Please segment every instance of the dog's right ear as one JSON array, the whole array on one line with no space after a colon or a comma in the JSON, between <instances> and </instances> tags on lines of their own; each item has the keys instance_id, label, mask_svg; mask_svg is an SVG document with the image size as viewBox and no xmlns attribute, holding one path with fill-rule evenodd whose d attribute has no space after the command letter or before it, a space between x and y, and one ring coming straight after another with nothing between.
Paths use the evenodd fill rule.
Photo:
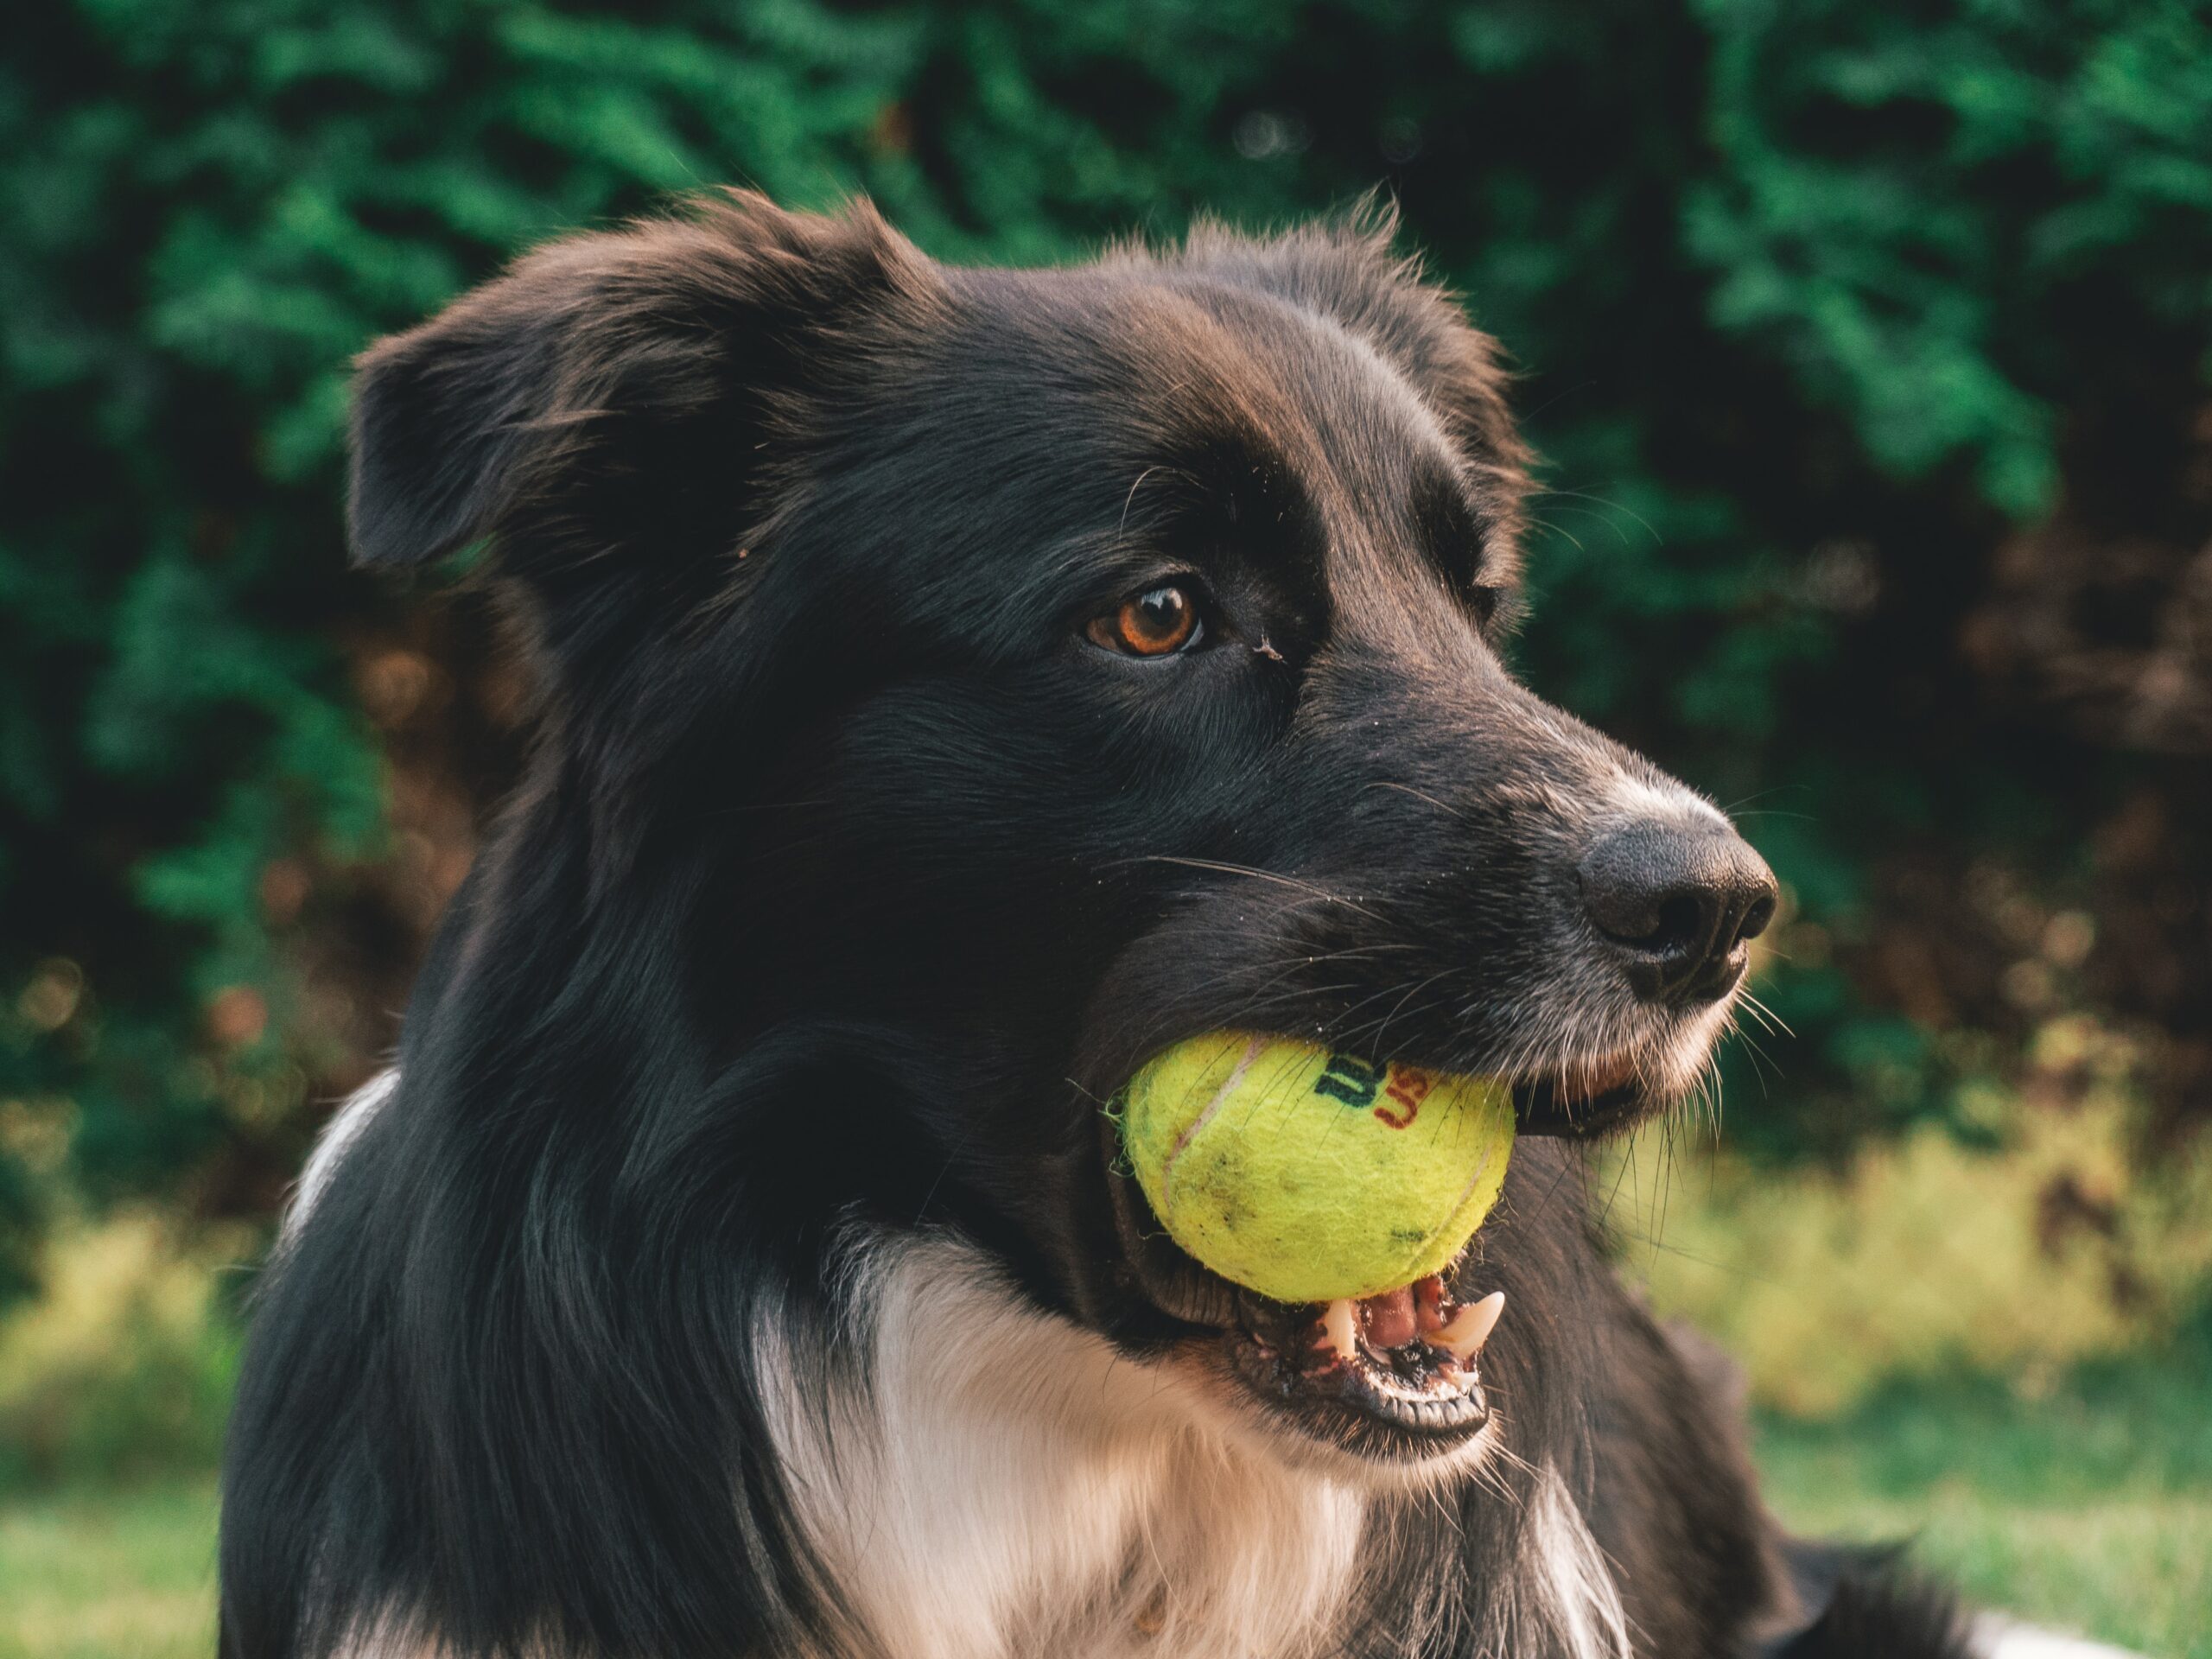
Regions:
<instances>
[{"instance_id":1,"label":"dog's right ear","mask_svg":"<svg viewBox=\"0 0 2212 1659\"><path fill-rule=\"evenodd\" d=\"M424 324L375 345L358 360L349 517L356 560L371 566L416 565L489 537L493 570L546 605L581 588L628 582L636 592L669 594L693 588L686 570L733 548L761 509L757 490L778 438L793 429L824 360L866 321L939 292L935 268L863 203L834 217L785 213L757 195L735 193L696 205L685 216L567 238L537 251Z\"/></svg>"}]
</instances>

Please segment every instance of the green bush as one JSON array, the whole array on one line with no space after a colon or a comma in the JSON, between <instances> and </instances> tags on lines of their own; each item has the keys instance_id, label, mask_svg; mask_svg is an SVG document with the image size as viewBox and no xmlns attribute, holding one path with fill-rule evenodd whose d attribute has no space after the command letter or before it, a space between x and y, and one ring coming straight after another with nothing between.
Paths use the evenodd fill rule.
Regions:
<instances>
[{"instance_id":1,"label":"green bush","mask_svg":"<svg viewBox=\"0 0 2212 1659\"><path fill-rule=\"evenodd\" d=\"M1387 181L1419 240L1529 372L1522 403L1551 462L1525 661L1537 681L1751 813L1796 903L1764 992L1796 1033L1762 1039L1791 1080L1770 1100L1737 1077L1738 1131L1763 1156L1835 1148L1868 1128L1936 1117L1972 1132L1974 1090L2006 1069L2031 1015L2079 1001L2200 1041L2212 1016L2197 887L2209 823L2191 683L2117 726L2061 698L2006 580L2053 527L2151 563L2151 614L2179 589L2158 573L2203 540L2204 491L2186 482L2212 334L2212 26L2187 0L1903 4L1262 3L887 3L709 0L54 0L0 21L0 1252L20 1282L58 1182L104 1198L152 1189L215 1213L265 1209L323 1093L363 1071L389 1026L318 1011L300 960L334 939L390 968L416 948L418 925L378 900L380 758L354 680L392 605L340 569L339 480L347 358L542 237L729 180L805 205L864 189L930 251L951 258L1065 258L1128 228L1168 236L1202 208L1256 223L1315 211ZM2204 1110L2212 1081L2169 1066L2152 1080L2160 1111ZM2119 662L2153 662L2132 610L2110 625ZM2061 619L2098 644L2101 609ZM2092 830L2127 857L2085 858Z\"/></svg>"},{"instance_id":2,"label":"green bush","mask_svg":"<svg viewBox=\"0 0 2212 1659\"><path fill-rule=\"evenodd\" d=\"M2031 1046L2031 1088L2078 1069L2082 1083L2064 1109L2023 1111L2012 1098L1992 1098L1986 1109L2011 1121L2002 1146L1974 1145L1930 1122L1860 1152L1848 1169L1757 1167L1725 1148L1690 1162L1654 1136L1637 1136L1602 1177L1605 1215L1618 1233L1620 1265L1663 1315L1681 1317L1719 1342L1745 1374L1754 1402L1804 1416L1831 1415L1904 1378L1964 1375L2049 1382L2089 1358L2133 1351L2188 1327L2212 1289L2212 1130L2158 1161L2131 1158L2131 1129L2139 1120L2126 1042L2082 1020L2053 1020Z\"/></svg>"},{"instance_id":3,"label":"green bush","mask_svg":"<svg viewBox=\"0 0 2212 1659\"><path fill-rule=\"evenodd\" d=\"M235 1376L238 1351L237 1312L223 1300L213 1268L221 1255L213 1240L180 1249L174 1226L146 1213L125 1211L97 1226L66 1225L49 1243L44 1295L0 1322L0 1489L67 1483L106 1484L177 1474L200 1474L215 1463Z\"/></svg>"}]
</instances>

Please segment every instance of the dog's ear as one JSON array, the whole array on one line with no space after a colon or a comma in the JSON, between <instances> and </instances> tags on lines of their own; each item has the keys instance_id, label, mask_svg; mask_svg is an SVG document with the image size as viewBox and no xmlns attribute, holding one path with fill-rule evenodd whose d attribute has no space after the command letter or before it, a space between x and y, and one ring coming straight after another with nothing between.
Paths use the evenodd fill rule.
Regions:
<instances>
[{"instance_id":1,"label":"dog's ear","mask_svg":"<svg viewBox=\"0 0 2212 1659\"><path fill-rule=\"evenodd\" d=\"M685 569L731 550L763 508L758 493L779 438L798 426L808 391L843 342L903 302L926 303L938 284L934 268L863 203L834 217L784 213L757 195L735 193L697 204L683 216L567 238L534 251L423 325L375 345L358 361L349 518L356 560L370 566L415 565L488 538L494 573L521 583L543 606L580 588L614 582L688 586Z\"/></svg>"}]
</instances>

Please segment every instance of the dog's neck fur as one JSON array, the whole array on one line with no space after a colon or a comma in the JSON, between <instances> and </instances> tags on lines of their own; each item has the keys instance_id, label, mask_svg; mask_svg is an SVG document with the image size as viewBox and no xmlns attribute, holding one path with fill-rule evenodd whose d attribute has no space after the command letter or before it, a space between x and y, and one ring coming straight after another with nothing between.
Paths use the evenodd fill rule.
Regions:
<instances>
[{"instance_id":1,"label":"dog's neck fur","mask_svg":"<svg viewBox=\"0 0 2212 1659\"><path fill-rule=\"evenodd\" d=\"M1395 1510L1414 1501L1450 1508L1443 1494L1300 1468L1245 1437L1182 1377L1121 1357L1103 1339L1027 1307L981 1251L944 1236L871 1241L852 1252L852 1305L871 1320L866 1376L841 1399L786 1397L771 1403L783 1467L810 1538L850 1617L849 1649L919 1659L980 1659L1051 1653L1081 1659L1142 1654L1148 1659L1277 1659L1339 1652L1370 1601L1377 1561L1394 1551ZM1497 1651L1605 1659L1629 1650L1618 1592L1563 1483L1542 1470L1522 1529L1526 1571L1509 1577L1522 1592L1489 1610ZM1423 1620L1457 1622L1467 1612L1446 1599L1428 1607L1389 1609L1399 1643ZM763 1375L795 1377L810 1373L788 1352L766 1354Z\"/></svg>"}]
</instances>

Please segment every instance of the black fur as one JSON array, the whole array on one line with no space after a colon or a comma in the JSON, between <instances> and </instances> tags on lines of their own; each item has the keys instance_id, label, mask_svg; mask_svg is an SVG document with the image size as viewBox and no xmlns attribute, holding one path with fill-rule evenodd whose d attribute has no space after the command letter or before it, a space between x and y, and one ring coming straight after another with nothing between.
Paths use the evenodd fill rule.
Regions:
<instances>
[{"instance_id":1,"label":"black fur","mask_svg":"<svg viewBox=\"0 0 2212 1659\"><path fill-rule=\"evenodd\" d=\"M1163 1043L1221 1025L1259 1026L1463 1070L1569 1072L1594 1039L1638 1053L1647 1109L1688 1081L1669 1070L1699 1012L1640 1003L1581 909L1575 869L1624 779L1668 790L1661 773L1518 687L1494 649L1513 600L1523 464L1489 344L1387 249L1387 226L1324 226L1262 242L1203 232L1185 248L1054 272L957 270L931 264L863 208L824 219L734 196L671 220L558 243L360 363L353 522L362 560L412 565L481 540L536 664L540 732L527 776L450 912L404 1023L399 1093L353 1146L263 1287L225 1475L222 1648L233 1659L326 1652L379 1616L436 1636L439 1654L770 1655L806 1651L837 1614L840 1587L810 1557L768 1435L754 1323L782 1313L826 1333L789 1365L849 1364L830 1238L842 1224L953 1230L996 1257L1031 1302L1147 1360L1205 1341L1119 1221L1096 1103ZM1512 1314L1482 1363L1520 1458L1559 1466L1616 1570L1641 1653L1707 1659L1800 1635L1789 1654L1959 1654L1942 1618L1854 1578L1822 1609L1798 1605L1738 1446L1732 1412L1613 1281L1581 1206L1580 1153L1566 1141L1526 1139L1478 1255ZM1399 1609L1426 1609L1434 1654L1462 1650L1516 1561L1518 1468L1389 1512L1362 1650L1407 1652ZM1116 658L1084 639L1085 620L1173 576L1205 590L1208 639L1166 661ZM1319 1407L1295 1432L1388 1457L1387 1437Z\"/></svg>"}]
</instances>

